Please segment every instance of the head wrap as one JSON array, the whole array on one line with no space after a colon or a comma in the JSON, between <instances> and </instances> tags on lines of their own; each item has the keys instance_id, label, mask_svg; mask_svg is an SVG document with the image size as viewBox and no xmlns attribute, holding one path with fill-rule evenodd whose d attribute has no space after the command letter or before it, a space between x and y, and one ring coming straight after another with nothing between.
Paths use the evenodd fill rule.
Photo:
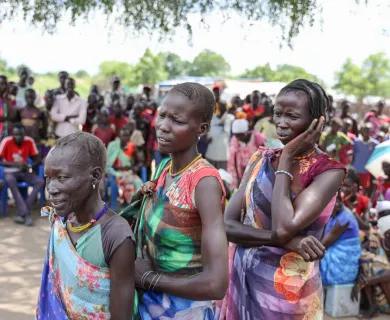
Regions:
<instances>
[{"instance_id":1,"label":"head wrap","mask_svg":"<svg viewBox=\"0 0 390 320\"><path fill-rule=\"evenodd\" d=\"M249 130L249 124L247 120L245 119L238 119L234 121L232 127L232 133L234 134L247 133Z\"/></svg>"}]
</instances>

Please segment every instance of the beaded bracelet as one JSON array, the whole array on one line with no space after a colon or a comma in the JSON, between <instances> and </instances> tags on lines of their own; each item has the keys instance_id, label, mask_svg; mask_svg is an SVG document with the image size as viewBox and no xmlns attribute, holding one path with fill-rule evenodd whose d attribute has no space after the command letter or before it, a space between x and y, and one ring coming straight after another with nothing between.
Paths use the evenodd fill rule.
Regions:
<instances>
[{"instance_id":1,"label":"beaded bracelet","mask_svg":"<svg viewBox=\"0 0 390 320\"><path fill-rule=\"evenodd\" d=\"M290 173L284 170L277 170L275 173L275 175L280 174L284 174L288 176L291 180L292 182L293 178L293 175Z\"/></svg>"}]
</instances>

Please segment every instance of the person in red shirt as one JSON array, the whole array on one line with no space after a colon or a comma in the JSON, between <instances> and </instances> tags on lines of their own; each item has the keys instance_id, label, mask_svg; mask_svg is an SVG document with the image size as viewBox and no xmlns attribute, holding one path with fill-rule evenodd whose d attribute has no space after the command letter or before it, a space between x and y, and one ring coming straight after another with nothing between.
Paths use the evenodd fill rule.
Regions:
<instances>
[{"instance_id":1,"label":"person in red shirt","mask_svg":"<svg viewBox=\"0 0 390 320\"><path fill-rule=\"evenodd\" d=\"M247 115L247 119L249 122L250 128L253 129L253 128L256 123L261 117L264 112L264 107L261 103L261 93L257 90L256 90L252 92L251 99L251 104L247 104L243 106L243 110Z\"/></svg>"},{"instance_id":2,"label":"person in red shirt","mask_svg":"<svg viewBox=\"0 0 390 320\"><path fill-rule=\"evenodd\" d=\"M5 167L5 180L11 190L13 196L17 207L18 215L14 220L17 223L23 223L27 226L32 226L32 221L30 215L33 203L36 199L39 192L45 184L44 180L33 173L31 168L41 163L41 158L33 138L25 136L25 130L23 124L17 123L13 125L12 135L14 136L4 138L0 145L0 156L2 160L0 164ZM33 189L27 199L24 200L17 186L17 182L28 182ZM33 159L33 165L28 164L28 158Z\"/></svg>"},{"instance_id":3,"label":"person in red shirt","mask_svg":"<svg viewBox=\"0 0 390 320\"><path fill-rule=\"evenodd\" d=\"M16 104L14 99L10 96L9 89L8 79L4 75L0 75L0 141L4 137L9 136L11 132L12 128L12 123L15 119L17 114L16 111Z\"/></svg>"},{"instance_id":4,"label":"person in red shirt","mask_svg":"<svg viewBox=\"0 0 390 320\"><path fill-rule=\"evenodd\" d=\"M114 125L110 125L108 112L103 110L99 113L97 122L98 124L93 127L92 132L92 133L102 141L106 147L107 149L108 144L115 139L116 134Z\"/></svg>"},{"instance_id":5,"label":"person in red shirt","mask_svg":"<svg viewBox=\"0 0 390 320\"><path fill-rule=\"evenodd\" d=\"M360 229L366 231L370 229L369 222L369 214L371 206L371 199L365 196L359 191L360 187L360 183L358 175L354 169L350 167L342 188L343 195L342 199L344 205L354 213L357 219Z\"/></svg>"},{"instance_id":6,"label":"person in red shirt","mask_svg":"<svg viewBox=\"0 0 390 320\"><path fill-rule=\"evenodd\" d=\"M123 115L122 107L119 101L115 101L113 107L113 112L114 114L110 117L109 122L111 124L115 126L115 137L118 137L119 135L119 131L126 125L128 121L128 117L124 116Z\"/></svg>"}]
</instances>

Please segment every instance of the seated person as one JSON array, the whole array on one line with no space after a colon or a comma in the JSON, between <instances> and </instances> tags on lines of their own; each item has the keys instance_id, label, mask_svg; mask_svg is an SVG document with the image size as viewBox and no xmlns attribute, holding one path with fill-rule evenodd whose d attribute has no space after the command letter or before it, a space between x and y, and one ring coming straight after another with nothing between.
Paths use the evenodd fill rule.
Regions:
<instances>
[{"instance_id":1,"label":"seated person","mask_svg":"<svg viewBox=\"0 0 390 320\"><path fill-rule=\"evenodd\" d=\"M343 194L343 203L355 216L358 222L360 230L368 231L370 228L369 222L370 216L371 203L371 199L363 195L360 189L360 182L359 177L353 167L349 167L347 176L345 180L342 188Z\"/></svg>"},{"instance_id":2,"label":"seated person","mask_svg":"<svg viewBox=\"0 0 390 320\"><path fill-rule=\"evenodd\" d=\"M380 239L371 234L367 241L362 246L362 254L360 260L360 272L357 285L354 289L353 297L357 299L357 293L362 289L369 304L369 308L365 313L365 317L370 318L378 311L389 314L390 312L390 265L389 261L390 253L390 201L380 201L376 207L379 216L378 223L380 234Z\"/></svg>"},{"instance_id":3,"label":"seated person","mask_svg":"<svg viewBox=\"0 0 390 320\"><path fill-rule=\"evenodd\" d=\"M357 278L359 267L359 260L361 253L361 247L359 233L359 227L355 217L342 203L341 195L339 192L332 215L327 224L324 231L324 235L321 242L327 249L326 253L320 264L321 277L324 285L344 284L353 283Z\"/></svg>"},{"instance_id":4,"label":"seated person","mask_svg":"<svg viewBox=\"0 0 390 320\"><path fill-rule=\"evenodd\" d=\"M0 145L0 156L2 159L1 165L5 167L5 180L11 190L13 196L16 204L18 215L14 220L17 223L23 223L27 226L32 226L32 221L30 215L33 203L36 199L39 192L45 184L45 181L34 173L31 172L31 168L41 163L41 158L35 143L31 137L25 136L25 129L21 123L14 124L12 132L13 136L3 139ZM27 182L32 186L33 190L26 200L25 198L24 200L17 185L18 182ZM33 164L30 166L27 162L29 157L33 160Z\"/></svg>"},{"instance_id":5,"label":"seated person","mask_svg":"<svg viewBox=\"0 0 390 320\"><path fill-rule=\"evenodd\" d=\"M142 162L137 160L139 159L137 149L130 139L131 134L128 128L124 127L119 132L119 139L114 140L108 145L107 152L107 171L116 178L116 184L122 192L122 197L125 203L129 203L133 195L141 188L142 182L137 174L142 166Z\"/></svg>"}]
</instances>

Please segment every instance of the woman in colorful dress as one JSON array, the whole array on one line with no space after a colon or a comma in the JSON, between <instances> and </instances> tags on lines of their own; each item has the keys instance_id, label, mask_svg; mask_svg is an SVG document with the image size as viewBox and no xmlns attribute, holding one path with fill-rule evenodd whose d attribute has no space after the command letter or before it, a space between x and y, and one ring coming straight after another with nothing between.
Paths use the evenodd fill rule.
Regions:
<instances>
[{"instance_id":1,"label":"woman in colorful dress","mask_svg":"<svg viewBox=\"0 0 390 320\"><path fill-rule=\"evenodd\" d=\"M282 149L260 149L253 156L248 165L239 189L232 198L225 213L225 225L228 238L234 245L230 246L229 252L231 260L229 289L225 299L219 304L218 313L219 319L293 319L322 319L322 287L318 259L323 257L325 248L320 242L324 227L332 213L337 193L345 174L344 167L321 151L316 144L323 129L328 100L324 91L318 84L305 80L296 80L284 87L277 97L274 112L274 121L280 141L286 146Z\"/></svg>"},{"instance_id":2,"label":"woman in colorful dress","mask_svg":"<svg viewBox=\"0 0 390 320\"><path fill-rule=\"evenodd\" d=\"M142 182L141 178L137 174L142 166L142 162L138 158L139 153L135 145L130 141L131 137L130 130L126 127L124 127L119 130L119 138L113 141L108 145L107 152L107 172L115 177L116 185L122 192L122 197L125 202L129 203L134 194L141 188Z\"/></svg>"},{"instance_id":3,"label":"woman in colorful dress","mask_svg":"<svg viewBox=\"0 0 390 320\"><path fill-rule=\"evenodd\" d=\"M198 139L208 133L215 106L215 100L211 92L204 86L194 83L183 83L172 88L166 96L159 110L159 114L156 120L156 135L160 152L170 155L170 159L162 161L153 181L148 183L146 190L152 190L142 206L136 230L137 248L136 273L136 284L139 294L139 313L143 320L159 319L202 320L214 319L212 300L222 299L225 295L228 282L228 265L227 242L223 221L223 209L225 201L225 194L222 181L217 170L198 154L197 147Z\"/></svg>"},{"instance_id":4,"label":"woman in colorful dress","mask_svg":"<svg viewBox=\"0 0 390 320\"><path fill-rule=\"evenodd\" d=\"M47 156L45 163L46 185L52 207L42 208L42 214L48 215L52 224L48 248L43 270L36 319L42 320L95 319L132 319L134 304L134 281L135 251L134 236L126 220L112 212L102 200L99 191L99 185L104 176L104 171L106 164L106 152L103 143L91 134L78 132L58 140Z\"/></svg>"}]
</instances>

